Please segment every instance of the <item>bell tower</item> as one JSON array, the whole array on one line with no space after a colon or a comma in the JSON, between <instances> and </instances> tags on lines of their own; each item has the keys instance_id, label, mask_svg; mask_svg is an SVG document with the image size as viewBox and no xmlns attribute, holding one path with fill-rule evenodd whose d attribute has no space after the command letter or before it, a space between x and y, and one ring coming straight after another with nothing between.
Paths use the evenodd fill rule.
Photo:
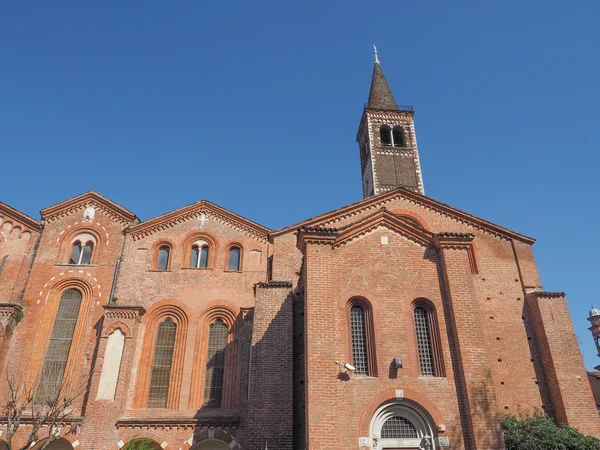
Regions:
<instances>
[{"instance_id":1,"label":"bell tower","mask_svg":"<svg viewBox=\"0 0 600 450\"><path fill-rule=\"evenodd\" d=\"M397 188L402 187L424 194L424 190L414 125L414 109L409 106L398 106L381 67L376 48L374 46L375 54L374 68L368 101L365 106L361 120L357 137L360 153L363 194L364 198Z\"/></svg>"}]
</instances>

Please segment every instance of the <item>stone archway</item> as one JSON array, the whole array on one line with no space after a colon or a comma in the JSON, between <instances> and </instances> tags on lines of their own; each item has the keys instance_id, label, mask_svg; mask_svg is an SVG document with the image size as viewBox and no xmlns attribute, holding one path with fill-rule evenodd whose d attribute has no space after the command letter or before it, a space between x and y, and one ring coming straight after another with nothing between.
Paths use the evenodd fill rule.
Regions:
<instances>
[{"instance_id":1,"label":"stone archway","mask_svg":"<svg viewBox=\"0 0 600 450\"><path fill-rule=\"evenodd\" d=\"M72 444L67 439L61 438L56 440L55 440L48 445L44 450L73 450ZM48 439L43 439L33 446L30 450L39 450L44 446Z\"/></svg>"},{"instance_id":2,"label":"stone archway","mask_svg":"<svg viewBox=\"0 0 600 450\"><path fill-rule=\"evenodd\" d=\"M370 434L373 450L396 449L404 449L435 450L436 448L433 428L426 412L419 406L408 401L396 400L382 405L375 413L371 421Z\"/></svg>"},{"instance_id":3,"label":"stone archway","mask_svg":"<svg viewBox=\"0 0 600 450\"><path fill-rule=\"evenodd\" d=\"M216 439L207 439L193 445L190 450L231 450L229 446L224 442L220 440Z\"/></svg>"}]
</instances>

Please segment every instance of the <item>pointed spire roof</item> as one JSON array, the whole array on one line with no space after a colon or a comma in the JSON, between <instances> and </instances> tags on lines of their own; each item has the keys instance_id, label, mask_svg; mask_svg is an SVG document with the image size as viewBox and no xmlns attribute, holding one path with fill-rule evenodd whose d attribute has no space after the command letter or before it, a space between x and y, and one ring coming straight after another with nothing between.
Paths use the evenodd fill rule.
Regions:
<instances>
[{"instance_id":1,"label":"pointed spire roof","mask_svg":"<svg viewBox=\"0 0 600 450\"><path fill-rule=\"evenodd\" d=\"M379 61L376 47L374 46L375 59L374 68L367 108L380 109L395 110L399 109L395 99L385 77Z\"/></svg>"}]
</instances>

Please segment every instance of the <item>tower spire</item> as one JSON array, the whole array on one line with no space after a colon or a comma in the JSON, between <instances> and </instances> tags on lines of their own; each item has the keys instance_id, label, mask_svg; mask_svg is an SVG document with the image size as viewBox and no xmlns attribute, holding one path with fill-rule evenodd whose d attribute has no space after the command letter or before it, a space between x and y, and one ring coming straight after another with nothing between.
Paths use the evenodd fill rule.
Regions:
<instances>
[{"instance_id":1,"label":"tower spire","mask_svg":"<svg viewBox=\"0 0 600 450\"><path fill-rule=\"evenodd\" d=\"M398 106L396 102L393 94L387 82L380 63L376 46L373 44L375 57L373 74L372 79L367 108L387 110L398 110Z\"/></svg>"}]
</instances>

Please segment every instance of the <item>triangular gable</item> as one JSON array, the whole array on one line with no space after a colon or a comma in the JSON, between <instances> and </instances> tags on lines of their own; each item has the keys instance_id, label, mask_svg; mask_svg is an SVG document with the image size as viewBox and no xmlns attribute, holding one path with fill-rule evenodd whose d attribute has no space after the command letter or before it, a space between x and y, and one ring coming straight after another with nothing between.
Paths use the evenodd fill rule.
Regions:
<instances>
[{"instance_id":1,"label":"triangular gable","mask_svg":"<svg viewBox=\"0 0 600 450\"><path fill-rule=\"evenodd\" d=\"M15 222L32 230L37 231L41 231L41 226L40 222L21 212L2 202L0 202L0 214L3 218L3 222L7 222L7 218L14 222Z\"/></svg>"},{"instance_id":2,"label":"triangular gable","mask_svg":"<svg viewBox=\"0 0 600 450\"><path fill-rule=\"evenodd\" d=\"M518 233L487 221L416 192L403 188L398 188L362 200L346 206L314 217L299 223L288 226L272 232L271 236L278 236L305 226L310 227L318 226L323 227L345 218L355 215L359 212L373 211L382 207L394 199L403 199L432 210L483 231L507 239L515 239L530 244L534 243L535 239Z\"/></svg>"},{"instance_id":3,"label":"triangular gable","mask_svg":"<svg viewBox=\"0 0 600 450\"><path fill-rule=\"evenodd\" d=\"M136 240L154 233L158 231L170 228L177 224L190 220L200 219L204 214L217 220L228 224L234 228L251 236L262 242L266 242L268 239L269 229L208 201L204 199L202 200L138 224L129 229L129 234Z\"/></svg>"},{"instance_id":4,"label":"triangular gable","mask_svg":"<svg viewBox=\"0 0 600 450\"><path fill-rule=\"evenodd\" d=\"M126 225L134 222L137 218L135 214L102 195L93 191L89 191L41 210L42 217L46 222L50 222L59 218L83 210L88 207L93 207L98 209L111 218Z\"/></svg>"},{"instance_id":5,"label":"triangular gable","mask_svg":"<svg viewBox=\"0 0 600 450\"><path fill-rule=\"evenodd\" d=\"M406 218L402 216L391 213L385 208L381 208L380 210L355 222L340 228L333 228L305 226L300 227L298 236L300 247L302 242L308 241L331 244L334 247L340 246L366 234L380 227L384 227L399 234L412 241L424 247L428 247L434 245L434 240L435 234L415 224L415 221Z\"/></svg>"}]
</instances>

